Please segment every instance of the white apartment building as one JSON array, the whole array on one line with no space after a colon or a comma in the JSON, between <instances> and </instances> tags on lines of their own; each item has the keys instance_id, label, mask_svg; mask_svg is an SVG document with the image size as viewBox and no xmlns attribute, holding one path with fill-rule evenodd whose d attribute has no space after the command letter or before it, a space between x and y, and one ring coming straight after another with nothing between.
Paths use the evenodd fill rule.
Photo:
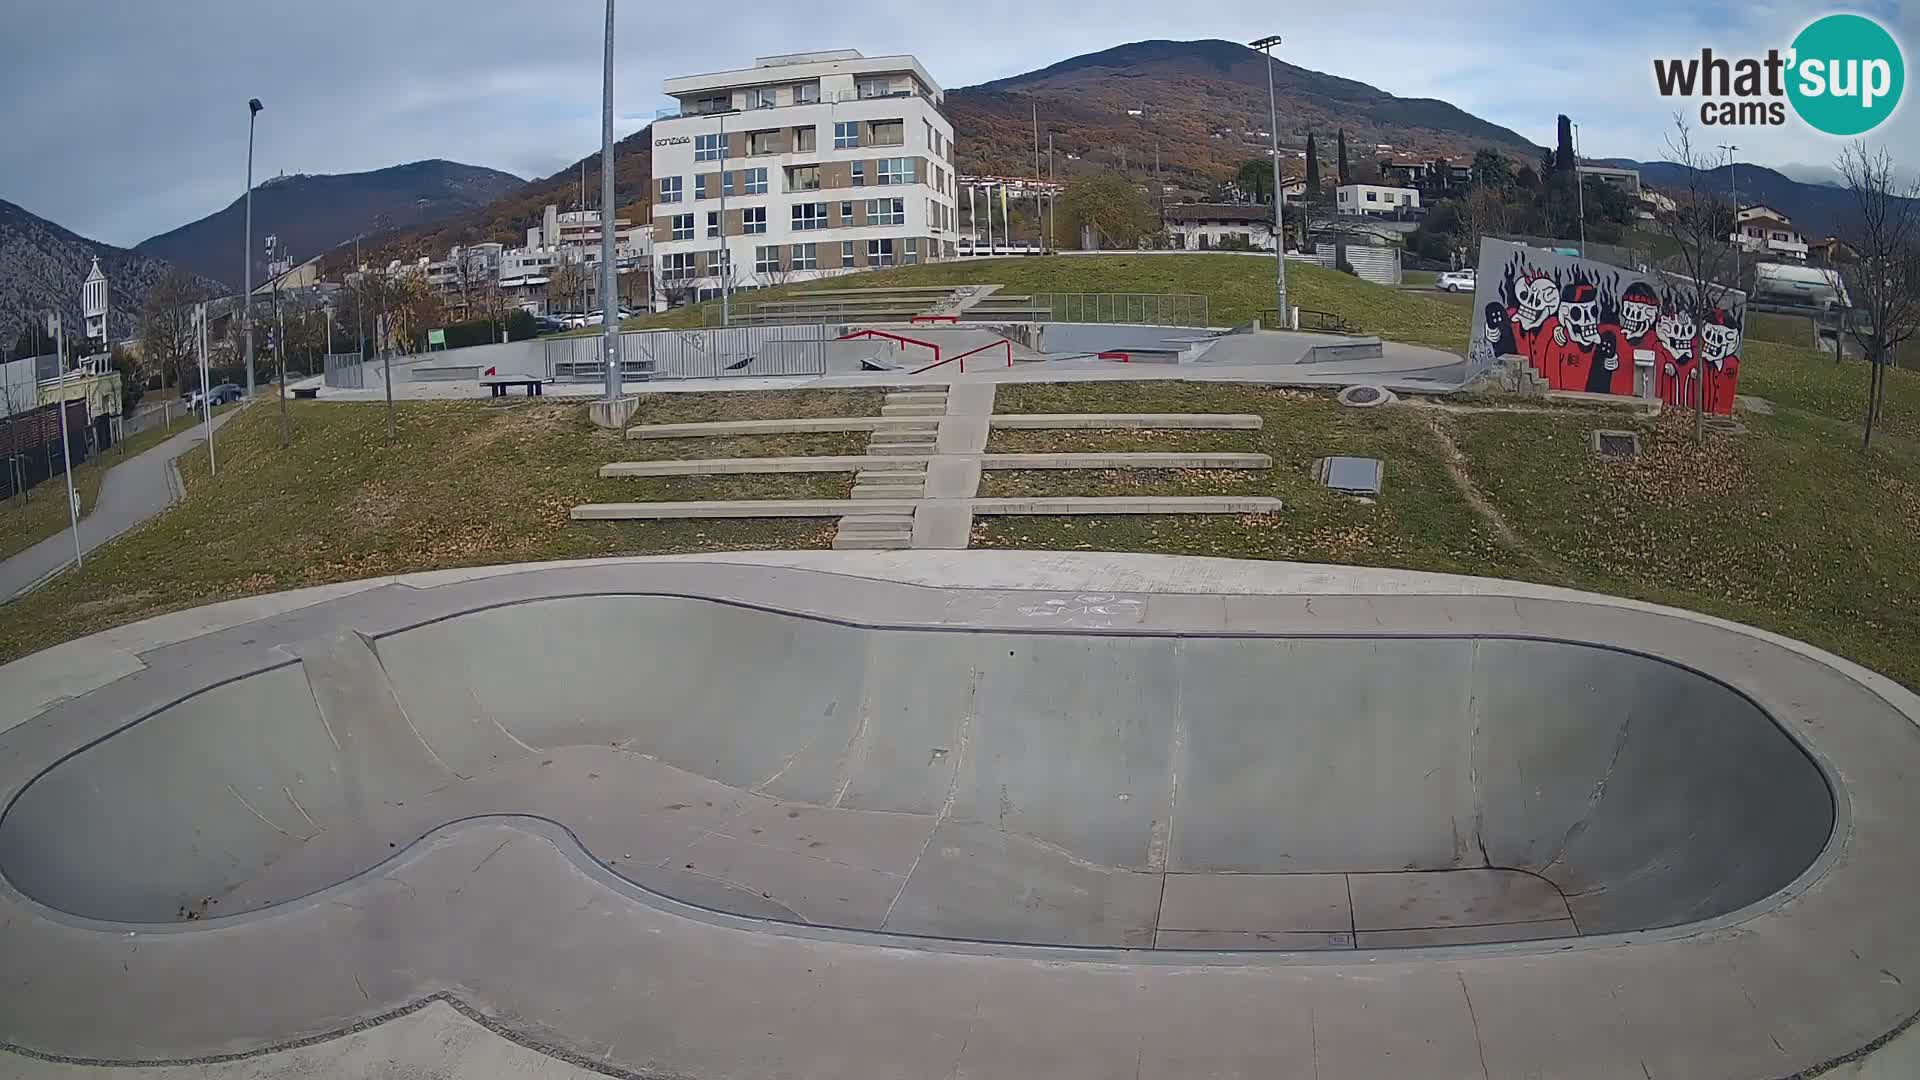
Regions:
<instances>
[{"instance_id":1,"label":"white apartment building","mask_svg":"<svg viewBox=\"0 0 1920 1080\"><path fill-rule=\"evenodd\" d=\"M1765 205L1742 207L1738 212L1737 232L1730 238L1745 251L1785 257L1797 261L1806 261L1810 252L1806 237L1800 233L1787 216Z\"/></svg>"},{"instance_id":2,"label":"white apartment building","mask_svg":"<svg viewBox=\"0 0 1920 1080\"><path fill-rule=\"evenodd\" d=\"M1362 184L1350 184L1337 187L1336 212L1342 214L1364 214L1387 215L1398 211L1415 209L1420 206L1420 195L1417 189L1402 187Z\"/></svg>"},{"instance_id":3,"label":"white apartment building","mask_svg":"<svg viewBox=\"0 0 1920 1080\"><path fill-rule=\"evenodd\" d=\"M654 276L660 290L695 290L702 299L718 294L726 270L736 290L861 270L955 258L956 227L953 128L940 109L944 93L913 56L864 57L855 49L760 57L750 69L668 79L663 89L680 107L654 123L652 234Z\"/></svg>"}]
</instances>

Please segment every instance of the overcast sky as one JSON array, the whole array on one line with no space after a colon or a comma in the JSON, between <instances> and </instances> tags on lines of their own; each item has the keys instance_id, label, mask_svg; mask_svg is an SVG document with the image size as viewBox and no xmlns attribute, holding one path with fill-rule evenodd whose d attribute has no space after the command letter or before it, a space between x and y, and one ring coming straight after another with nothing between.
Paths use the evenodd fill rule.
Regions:
<instances>
[{"instance_id":1,"label":"overcast sky","mask_svg":"<svg viewBox=\"0 0 1920 1080\"><path fill-rule=\"evenodd\" d=\"M598 146L602 4L594 0L506 3L495 0L333 0L299 5L221 0L2 0L9 32L0 79L0 196L92 238L127 246L223 207L244 191L248 97L264 100L256 144L256 175L363 171L437 156L533 177L549 174ZM855 47L870 55L911 51L945 88L983 82L1137 39L1284 36L1283 59L1407 96L1437 97L1549 145L1559 111L1580 121L1584 155L1659 158L1673 106L1653 92L1651 57L1783 49L1812 10L1806 3L1689 4L1678 0L1620 0L1603 4L1380 2L1292 5L1283 18L1264 0L1217 0L1198 9L1156 0L1108 0L1093 19L1086 3L995 0L936 10L890 0L800 3L753 0L724 12L709 4L630 4L618 19L616 105L622 135L651 120L665 77L747 66L756 55L822 48ZM1828 166L1840 145L1793 120L1784 128L1742 128L1740 158L1794 173ZM1919 156L1920 111L1908 104L1874 135L1897 155ZM1920 40L1920 0L1855 4L1893 27L1904 42Z\"/></svg>"}]
</instances>

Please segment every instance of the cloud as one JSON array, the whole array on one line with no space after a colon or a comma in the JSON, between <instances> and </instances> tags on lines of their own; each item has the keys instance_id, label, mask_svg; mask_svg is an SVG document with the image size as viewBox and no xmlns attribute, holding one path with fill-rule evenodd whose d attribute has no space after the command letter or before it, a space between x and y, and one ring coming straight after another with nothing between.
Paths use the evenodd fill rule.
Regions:
<instances>
[{"instance_id":1,"label":"cloud","mask_svg":"<svg viewBox=\"0 0 1920 1080\"><path fill-rule=\"evenodd\" d=\"M255 178L286 172L349 172L437 156L539 177L563 168L599 143L602 6L581 0L532 8L467 0L338 0L322 5L243 4L235 0L10 0L8 58L0 67L0 98L8 102L8 136L0 142L0 195L94 238L127 245L221 208L245 190L248 97L263 99L255 150ZM622 135L650 119L668 76L747 66L753 57L811 47L856 47L870 54L912 52L949 88L1014 74L1133 39L1286 35L1281 58L1406 95L1440 98L1547 144L1560 111L1581 121L1583 151L1591 156L1658 157L1673 108L1653 91L1650 60L1712 45L1720 52L1783 46L1805 18L1804 5L1764 2L1735 8L1625 0L1608 6L1413 4L1358 0L1277 16L1259 0L1228 0L1199 10L1135 0L1113 0L1090 20L1083 5L987 0L940 18L937 32L894 2L847 0L826 9L754 0L717 23L709 7L625 4L617 22L616 117ZM1838 143L1795 125L1738 132L1741 161L1822 162L1834 156ZM1920 110L1907 106L1876 141L1896 150L1920 143ZM1867 4L1866 10L1920 34L1920 14L1898 4Z\"/></svg>"}]
</instances>

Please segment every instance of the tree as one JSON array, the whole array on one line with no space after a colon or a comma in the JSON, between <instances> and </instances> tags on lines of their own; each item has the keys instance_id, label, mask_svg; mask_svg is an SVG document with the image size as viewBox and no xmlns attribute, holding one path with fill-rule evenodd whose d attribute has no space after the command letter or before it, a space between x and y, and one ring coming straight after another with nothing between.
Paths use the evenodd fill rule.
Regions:
<instances>
[{"instance_id":1,"label":"tree","mask_svg":"<svg viewBox=\"0 0 1920 1080\"><path fill-rule=\"evenodd\" d=\"M1078 238L1086 227L1091 227L1101 239L1096 241L1096 246L1111 246L1130 249L1136 246L1141 237L1156 228L1152 210L1138 188L1116 173L1100 172L1081 175L1069 183L1063 196L1061 210L1071 235Z\"/></svg>"},{"instance_id":2,"label":"tree","mask_svg":"<svg viewBox=\"0 0 1920 1080\"><path fill-rule=\"evenodd\" d=\"M549 311L585 310L581 295L585 282L585 273L580 263L562 257L549 273L547 291ZM563 304L575 306L562 307Z\"/></svg>"},{"instance_id":3,"label":"tree","mask_svg":"<svg viewBox=\"0 0 1920 1080\"><path fill-rule=\"evenodd\" d=\"M1505 156L1490 148L1482 148L1475 153L1471 168L1475 184L1490 187L1508 187L1514 182L1514 171L1511 163Z\"/></svg>"},{"instance_id":4,"label":"tree","mask_svg":"<svg viewBox=\"0 0 1920 1080\"><path fill-rule=\"evenodd\" d=\"M139 334L142 356L162 373L163 385L183 386L190 371L197 371L197 333L193 318L194 307L205 299L205 294L189 273L177 267L168 269L148 294L142 308Z\"/></svg>"},{"instance_id":5,"label":"tree","mask_svg":"<svg viewBox=\"0 0 1920 1080\"><path fill-rule=\"evenodd\" d=\"M1244 162L1236 172L1235 183L1246 197L1257 203L1270 203L1272 199L1273 183L1273 162L1266 158L1253 158Z\"/></svg>"},{"instance_id":6,"label":"tree","mask_svg":"<svg viewBox=\"0 0 1920 1080\"><path fill-rule=\"evenodd\" d=\"M1352 183L1349 162L1347 140L1343 127L1338 132L1338 153L1337 176L1338 184L1343 186Z\"/></svg>"},{"instance_id":7,"label":"tree","mask_svg":"<svg viewBox=\"0 0 1920 1080\"><path fill-rule=\"evenodd\" d=\"M1836 164L1851 197L1840 235L1855 257L1839 266L1854 308L1845 328L1871 366L1862 451L1870 447L1875 424L1884 407L1886 367L1892 363L1900 346L1920 331L1920 201L1920 181L1897 183L1892 159L1885 150L1871 152L1863 140L1845 148Z\"/></svg>"},{"instance_id":8,"label":"tree","mask_svg":"<svg viewBox=\"0 0 1920 1080\"><path fill-rule=\"evenodd\" d=\"M1466 263L1470 265L1477 261L1483 237L1511 232L1512 211L1499 188L1477 183L1456 205L1457 233Z\"/></svg>"},{"instance_id":9,"label":"tree","mask_svg":"<svg viewBox=\"0 0 1920 1080\"><path fill-rule=\"evenodd\" d=\"M1733 248L1734 209L1712 176L1717 162L1710 152L1693 148L1690 128L1682 114L1674 114L1674 130L1667 138L1667 161L1681 168L1681 183L1668 192L1673 206L1656 214L1656 224L1675 249L1663 262L1666 301L1691 318L1696 329L1692 355L1701 356L1700 331L1721 308L1731 289L1719 281L1734 269L1736 256ZM1705 384L1702 364L1694 364L1695 443L1703 440Z\"/></svg>"},{"instance_id":10,"label":"tree","mask_svg":"<svg viewBox=\"0 0 1920 1080\"><path fill-rule=\"evenodd\" d=\"M1562 114L1557 117L1557 151L1554 156L1553 165L1555 172L1573 172L1577 170L1578 161L1573 143L1572 126L1569 116Z\"/></svg>"},{"instance_id":11,"label":"tree","mask_svg":"<svg viewBox=\"0 0 1920 1080\"><path fill-rule=\"evenodd\" d=\"M1310 131L1307 139L1305 173L1306 197L1309 201L1318 200L1321 192L1321 180L1315 136Z\"/></svg>"}]
</instances>

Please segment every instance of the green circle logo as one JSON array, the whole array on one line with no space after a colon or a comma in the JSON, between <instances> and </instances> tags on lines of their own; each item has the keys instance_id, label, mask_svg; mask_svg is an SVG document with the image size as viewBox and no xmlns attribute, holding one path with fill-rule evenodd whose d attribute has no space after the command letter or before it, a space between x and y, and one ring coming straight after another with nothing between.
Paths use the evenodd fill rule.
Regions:
<instances>
[{"instance_id":1,"label":"green circle logo","mask_svg":"<svg viewBox=\"0 0 1920 1080\"><path fill-rule=\"evenodd\" d=\"M1804 28L1793 42L1794 68L1789 77L1788 96L1801 119L1826 134L1853 137L1871 130L1893 115L1904 86L1904 61L1900 47L1891 34L1873 19L1851 13L1824 16Z\"/></svg>"}]
</instances>

